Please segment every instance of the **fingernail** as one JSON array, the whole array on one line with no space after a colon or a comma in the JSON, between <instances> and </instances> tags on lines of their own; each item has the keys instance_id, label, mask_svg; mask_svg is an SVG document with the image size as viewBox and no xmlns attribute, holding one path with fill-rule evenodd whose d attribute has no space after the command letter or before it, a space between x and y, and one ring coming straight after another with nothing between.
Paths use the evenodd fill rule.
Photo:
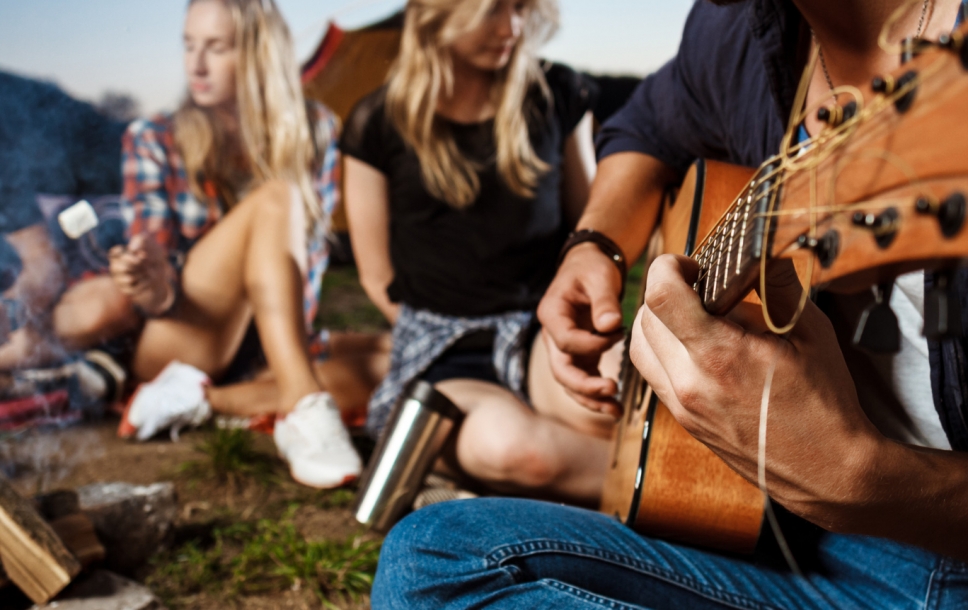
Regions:
<instances>
[{"instance_id":1,"label":"fingernail","mask_svg":"<svg viewBox=\"0 0 968 610\"><path fill-rule=\"evenodd\" d=\"M621 322L621 317L618 313L612 312L608 312L602 314L598 316L598 321L600 325L609 325Z\"/></svg>"}]
</instances>

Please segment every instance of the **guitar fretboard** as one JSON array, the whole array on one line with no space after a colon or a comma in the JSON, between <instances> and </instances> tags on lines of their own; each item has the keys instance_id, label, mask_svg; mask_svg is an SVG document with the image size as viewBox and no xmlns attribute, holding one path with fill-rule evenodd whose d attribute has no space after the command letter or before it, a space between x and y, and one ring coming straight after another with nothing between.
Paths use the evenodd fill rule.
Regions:
<instances>
[{"instance_id":1,"label":"guitar fretboard","mask_svg":"<svg viewBox=\"0 0 968 610\"><path fill-rule=\"evenodd\" d=\"M768 239L767 230L767 216L775 192L774 185L776 181L775 166L767 165L760 170L701 244L693 256L700 268L699 278L694 286L706 309L713 313L722 313L730 309L749 288L751 279L758 269L760 259L764 254Z\"/></svg>"}]
</instances>

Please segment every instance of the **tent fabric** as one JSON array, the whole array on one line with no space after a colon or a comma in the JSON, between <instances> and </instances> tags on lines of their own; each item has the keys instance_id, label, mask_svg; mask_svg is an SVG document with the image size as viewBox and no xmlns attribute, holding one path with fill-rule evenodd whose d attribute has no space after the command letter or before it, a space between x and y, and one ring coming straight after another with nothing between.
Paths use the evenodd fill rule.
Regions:
<instances>
[{"instance_id":1,"label":"tent fabric","mask_svg":"<svg viewBox=\"0 0 968 610\"><path fill-rule=\"evenodd\" d=\"M340 119L344 121L358 101L382 85L399 49L404 14L400 12L380 22L355 30L345 31L331 23L317 49L302 69L303 88L307 98L321 102L330 108ZM346 215L341 207L333 217L333 230L338 233L347 231Z\"/></svg>"}]
</instances>

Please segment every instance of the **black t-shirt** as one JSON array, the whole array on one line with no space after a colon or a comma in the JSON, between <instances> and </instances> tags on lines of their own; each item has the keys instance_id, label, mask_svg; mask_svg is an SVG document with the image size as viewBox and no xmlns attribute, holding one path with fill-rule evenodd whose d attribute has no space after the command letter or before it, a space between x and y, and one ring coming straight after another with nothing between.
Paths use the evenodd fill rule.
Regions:
<instances>
[{"instance_id":1,"label":"black t-shirt","mask_svg":"<svg viewBox=\"0 0 968 610\"><path fill-rule=\"evenodd\" d=\"M550 106L536 90L526 102L532 145L537 155L552 168L541 177L532 199L516 196L496 173L494 120L468 125L440 119L452 132L460 152L481 164L479 197L468 207L460 211L429 194L422 181L419 160L385 116L385 87L364 98L350 114L341 142L341 151L381 171L388 180L390 215L390 255L395 274L387 294L392 301L452 316L475 316L534 309L554 275L558 252L568 232L561 205L561 168L565 141L594 102L593 85L571 69L557 64L545 64L545 76L554 100Z\"/></svg>"}]
</instances>

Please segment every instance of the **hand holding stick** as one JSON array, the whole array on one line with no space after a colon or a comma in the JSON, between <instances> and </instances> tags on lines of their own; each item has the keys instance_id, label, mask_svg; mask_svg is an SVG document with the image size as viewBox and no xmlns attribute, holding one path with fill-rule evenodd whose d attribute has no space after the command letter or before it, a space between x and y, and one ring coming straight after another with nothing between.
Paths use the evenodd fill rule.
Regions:
<instances>
[{"instance_id":1,"label":"hand holding stick","mask_svg":"<svg viewBox=\"0 0 968 610\"><path fill-rule=\"evenodd\" d=\"M131 299L134 305L140 309L147 317L157 317L169 311L174 305L177 294L175 286L175 272L166 255L164 248L144 233L132 237L127 246L115 246L109 251L110 273L119 290Z\"/></svg>"}]
</instances>

